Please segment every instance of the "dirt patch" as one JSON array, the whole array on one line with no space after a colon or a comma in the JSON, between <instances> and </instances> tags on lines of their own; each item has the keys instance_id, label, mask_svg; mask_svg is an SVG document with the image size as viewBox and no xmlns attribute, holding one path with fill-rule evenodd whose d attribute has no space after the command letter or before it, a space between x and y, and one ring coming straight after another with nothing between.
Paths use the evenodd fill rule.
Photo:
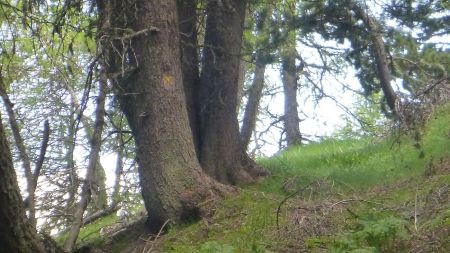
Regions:
<instances>
[{"instance_id":1,"label":"dirt patch","mask_svg":"<svg viewBox=\"0 0 450 253\"><path fill-rule=\"evenodd\" d=\"M435 159L431 159L427 166L425 171L424 174L426 177L430 177L436 175L443 175L450 174L450 157L444 157L442 158L441 158L437 161L432 161Z\"/></svg>"}]
</instances>

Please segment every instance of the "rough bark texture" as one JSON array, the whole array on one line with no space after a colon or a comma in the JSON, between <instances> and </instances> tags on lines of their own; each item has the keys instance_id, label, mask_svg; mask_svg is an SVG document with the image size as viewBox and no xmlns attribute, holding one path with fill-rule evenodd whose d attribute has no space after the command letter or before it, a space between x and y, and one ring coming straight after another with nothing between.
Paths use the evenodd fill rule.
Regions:
<instances>
[{"instance_id":1,"label":"rough bark texture","mask_svg":"<svg viewBox=\"0 0 450 253\"><path fill-rule=\"evenodd\" d=\"M166 221L177 223L198 218L201 213L201 203L230 189L216 183L202 171L196 155L188 117L182 79L180 47L175 0L151 0L147 1L138 1L132 4L121 1L113 2L114 15L108 14L104 4L99 6L100 14L112 16L111 27L125 29L135 33L122 38L129 47L121 48L122 52L112 52L107 60L114 69L110 69L116 90L116 94L134 136L142 195L149 215L148 224L151 230L157 232ZM145 33L140 31L147 31L150 27L152 32ZM125 63L121 61L122 56L126 57ZM117 17L125 17L125 20L118 20ZM118 48L124 44L118 43ZM101 4L110 2L102 1Z\"/></svg>"},{"instance_id":2,"label":"rough bark texture","mask_svg":"<svg viewBox=\"0 0 450 253\"><path fill-rule=\"evenodd\" d=\"M74 211L72 223L66 240L63 247L65 251L70 252L73 248L77 239L80 229L83 223L83 215L91 199L91 197L95 173L95 168L99 158L101 143L101 137L104 125L105 107L105 102L107 90L107 81L104 75L101 75L99 83L99 92L97 97L95 122L94 129L91 141L91 149L89 155L88 165L86 169L86 174L82 189L80 196L80 200L77 205Z\"/></svg>"},{"instance_id":3,"label":"rough bark texture","mask_svg":"<svg viewBox=\"0 0 450 253\"><path fill-rule=\"evenodd\" d=\"M285 100L284 105L284 120L286 136L287 146L296 145L301 144L302 137L299 128L299 123L300 121L298 115L297 91L298 87L297 80L297 70L295 62L296 58L298 54L295 47L295 44L288 43L281 53L282 69L282 79L284 91Z\"/></svg>"},{"instance_id":4,"label":"rough bark texture","mask_svg":"<svg viewBox=\"0 0 450 253\"><path fill-rule=\"evenodd\" d=\"M371 16L361 7L357 4L354 4L354 10L356 14L359 18L363 20L371 37L372 42L371 49L374 55L381 87L386 98L387 103L393 114L397 115L399 109L397 103L397 96L391 84L391 74L389 69L388 60L388 55L386 51L385 44L383 40L382 32L381 28L376 19Z\"/></svg>"},{"instance_id":5,"label":"rough bark texture","mask_svg":"<svg viewBox=\"0 0 450 253\"><path fill-rule=\"evenodd\" d=\"M0 229L1 233L0 240L0 248L2 252L15 253L40 253L45 251L37 236L35 229L29 222L26 216L15 173L9 148L1 121L1 116L0 118L0 208Z\"/></svg>"},{"instance_id":6,"label":"rough bark texture","mask_svg":"<svg viewBox=\"0 0 450 253\"><path fill-rule=\"evenodd\" d=\"M251 181L252 177L243 169L242 158L244 152L240 144L239 128L236 109L237 103L240 56L246 1L236 0L222 2L218 1L208 1L205 41L205 46L203 55L201 79L201 132L200 159L202 166L207 173L219 181L225 183L235 183L239 181Z\"/></svg>"},{"instance_id":7,"label":"rough bark texture","mask_svg":"<svg viewBox=\"0 0 450 253\"><path fill-rule=\"evenodd\" d=\"M243 150L247 150L248 146L250 142L251 136L255 128L258 112L260 102L264 86L264 80L266 65L261 59L257 57L255 67L254 78L251 86L248 92L248 98L247 103L245 109L244 116L241 128L241 142Z\"/></svg>"},{"instance_id":8,"label":"rough bark texture","mask_svg":"<svg viewBox=\"0 0 450 253\"><path fill-rule=\"evenodd\" d=\"M197 8L198 0L177 0L177 7L179 24L180 40L181 60L182 76L190 125L192 132L197 155L199 153L200 137L200 120L199 109L200 107L198 94L199 92L199 60L198 47L197 24Z\"/></svg>"}]
</instances>

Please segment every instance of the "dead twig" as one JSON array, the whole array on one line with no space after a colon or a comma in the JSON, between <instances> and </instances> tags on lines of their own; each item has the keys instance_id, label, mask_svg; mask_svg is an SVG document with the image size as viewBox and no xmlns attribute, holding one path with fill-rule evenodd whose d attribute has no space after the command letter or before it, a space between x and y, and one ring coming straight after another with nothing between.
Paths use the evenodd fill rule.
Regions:
<instances>
[{"instance_id":1,"label":"dead twig","mask_svg":"<svg viewBox=\"0 0 450 253\"><path fill-rule=\"evenodd\" d=\"M151 253L153 249L154 245L154 243L160 236L164 230L164 229L166 226L170 221L170 219L169 219L164 222L164 223L161 227L158 233L154 238L153 240L149 241L147 241L146 246L148 242L151 242L151 247L147 250L146 251L146 247L145 245L143 250L142 253Z\"/></svg>"},{"instance_id":2,"label":"dead twig","mask_svg":"<svg viewBox=\"0 0 450 253\"><path fill-rule=\"evenodd\" d=\"M277 209L276 216L276 224L278 233L280 234L279 221L279 217L281 210L282 205L288 200L294 196L302 192L312 185L316 183L318 183L318 181L314 181L301 188L300 188L294 192L283 199L280 203Z\"/></svg>"}]
</instances>

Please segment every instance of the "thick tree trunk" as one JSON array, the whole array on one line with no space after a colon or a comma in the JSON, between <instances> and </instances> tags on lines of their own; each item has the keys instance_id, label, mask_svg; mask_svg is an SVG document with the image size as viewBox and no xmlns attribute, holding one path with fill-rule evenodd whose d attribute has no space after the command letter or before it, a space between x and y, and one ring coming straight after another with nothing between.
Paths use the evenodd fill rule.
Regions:
<instances>
[{"instance_id":1,"label":"thick tree trunk","mask_svg":"<svg viewBox=\"0 0 450 253\"><path fill-rule=\"evenodd\" d=\"M371 37L372 43L371 49L374 55L379 78L381 87L386 98L387 103L395 117L398 113L397 96L391 84L391 74L389 69L388 60L388 54L386 51L385 44L383 40L382 31L380 26L377 20L371 16L361 7L355 3L353 8L356 14L359 18L363 20Z\"/></svg>"},{"instance_id":2,"label":"thick tree trunk","mask_svg":"<svg viewBox=\"0 0 450 253\"><path fill-rule=\"evenodd\" d=\"M248 98L247 103L245 109L244 116L241 128L241 142L243 150L247 150L252 134L255 129L259 106L264 86L264 80L266 65L259 57L257 57L255 67L254 77L253 82L248 92Z\"/></svg>"},{"instance_id":3,"label":"thick tree trunk","mask_svg":"<svg viewBox=\"0 0 450 253\"><path fill-rule=\"evenodd\" d=\"M207 7L207 15L205 41L205 46L203 56L201 78L201 132L200 161L205 171L220 182L233 184L240 181L247 182L253 180L252 176L244 170L243 161L244 152L240 143L239 127L237 117L237 103L240 55L242 40L243 24L245 16L246 1L237 0L223 1L214 1L210 0Z\"/></svg>"},{"instance_id":4,"label":"thick tree trunk","mask_svg":"<svg viewBox=\"0 0 450 253\"><path fill-rule=\"evenodd\" d=\"M302 138L299 127L299 122L297 96L298 83L297 82L297 70L295 62L296 58L298 54L294 44L287 43L289 44L282 50L281 56L282 66L282 79L284 91L285 100L284 105L284 120L286 136L287 146L297 145L301 143Z\"/></svg>"},{"instance_id":5,"label":"thick tree trunk","mask_svg":"<svg viewBox=\"0 0 450 253\"><path fill-rule=\"evenodd\" d=\"M123 52L112 51L105 60L112 66L110 75L114 77L113 81L116 89L116 95L127 118L135 140L137 158L142 195L149 215L148 224L151 230L157 231L169 220L171 224L198 218L201 214L201 203L231 189L216 183L204 173L198 163L188 117L183 87L179 38L175 0L151 0L135 2L129 5L121 0L116 2L108 15L106 5L110 1L98 1L101 15L110 17L111 23L110 30L117 29L111 36L117 36L117 32L134 30L134 34L123 34L116 48ZM127 21L115 19L122 16ZM121 48L121 45L129 45L129 48ZM126 57L125 62L121 61L122 56ZM107 40L104 46L111 45ZM114 17L111 16L114 9Z\"/></svg>"},{"instance_id":6,"label":"thick tree trunk","mask_svg":"<svg viewBox=\"0 0 450 253\"><path fill-rule=\"evenodd\" d=\"M101 74L100 80L98 84L99 86L99 91L96 104L97 108L96 109L95 122L94 129L91 141L91 149L89 154L88 165L86 169L86 175L83 184L80 199L74 211L73 220L70 228L68 237L64 243L64 251L70 252L73 248L75 244L81 227L83 223L83 215L91 199L91 191L94 187L93 185L96 165L99 159L99 156L101 144L101 137L104 125L105 107L105 102L107 90L107 81L105 75Z\"/></svg>"},{"instance_id":7,"label":"thick tree trunk","mask_svg":"<svg viewBox=\"0 0 450 253\"><path fill-rule=\"evenodd\" d=\"M198 95L199 91L199 56L198 47L197 24L197 8L198 0L177 0L177 8L179 24L180 40L181 60L182 76L190 125L192 132L197 155L199 154L200 136L200 117L199 113L200 107Z\"/></svg>"},{"instance_id":8,"label":"thick tree trunk","mask_svg":"<svg viewBox=\"0 0 450 253\"><path fill-rule=\"evenodd\" d=\"M1 230L0 243L1 251L11 253L44 253L45 251L43 246L38 238L34 227L29 222L25 214L22 198L20 194L18 185L13 165L9 147L0 117L0 207L0 232Z\"/></svg>"}]
</instances>

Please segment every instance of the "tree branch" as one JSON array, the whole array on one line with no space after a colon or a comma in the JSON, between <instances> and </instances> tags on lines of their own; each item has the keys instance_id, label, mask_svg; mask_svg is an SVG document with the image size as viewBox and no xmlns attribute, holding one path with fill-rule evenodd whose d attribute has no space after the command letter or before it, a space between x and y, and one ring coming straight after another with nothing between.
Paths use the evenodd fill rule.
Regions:
<instances>
[{"instance_id":1,"label":"tree branch","mask_svg":"<svg viewBox=\"0 0 450 253\"><path fill-rule=\"evenodd\" d=\"M36 189L37 185L38 178L45 158L46 151L48 146L50 131L49 121L45 120L42 140L39 157L35 165L35 167L33 175L33 188Z\"/></svg>"}]
</instances>

